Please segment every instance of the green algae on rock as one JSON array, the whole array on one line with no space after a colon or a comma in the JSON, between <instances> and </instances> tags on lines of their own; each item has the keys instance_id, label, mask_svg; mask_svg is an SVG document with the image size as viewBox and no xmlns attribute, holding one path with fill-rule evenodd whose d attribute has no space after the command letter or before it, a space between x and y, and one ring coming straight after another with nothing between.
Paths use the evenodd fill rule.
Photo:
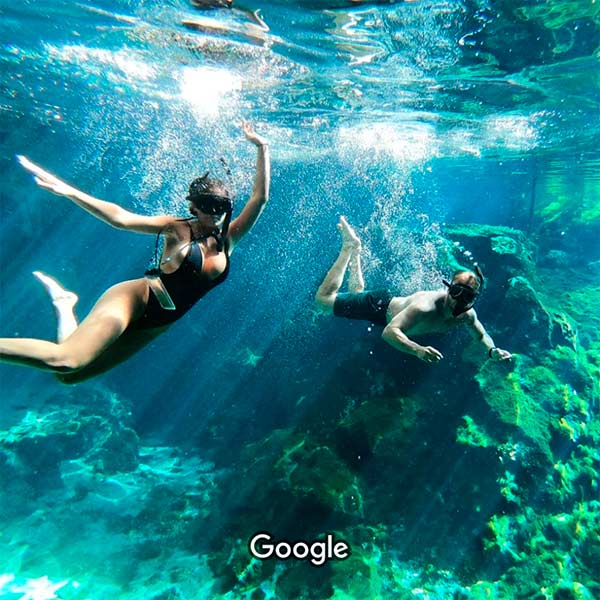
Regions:
<instances>
[{"instance_id":1,"label":"green algae on rock","mask_svg":"<svg viewBox=\"0 0 600 600\"><path fill-rule=\"evenodd\" d=\"M533 396L522 383L525 379L524 375L528 368L529 360L515 355L512 371L507 366L486 362L475 377L481 389L485 400L502 422L516 428L526 436L552 461L552 453L549 445L551 417L541 406L536 391Z\"/></svg>"},{"instance_id":2,"label":"green algae on rock","mask_svg":"<svg viewBox=\"0 0 600 600\"><path fill-rule=\"evenodd\" d=\"M456 439L458 443L473 446L485 448L495 446L498 444L484 431L484 429L475 422L468 414L463 417L464 424L457 429L457 435Z\"/></svg>"}]
</instances>

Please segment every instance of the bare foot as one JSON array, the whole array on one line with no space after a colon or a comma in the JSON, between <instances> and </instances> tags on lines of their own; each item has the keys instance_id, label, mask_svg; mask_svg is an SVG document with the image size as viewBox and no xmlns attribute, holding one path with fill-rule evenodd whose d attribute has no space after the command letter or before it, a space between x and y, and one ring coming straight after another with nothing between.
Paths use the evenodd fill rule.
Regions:
<instances>
[{"instance_id":1,"label":"bare foot","mask_svg":"<svg viewBox=\"0 0 600 600\"><path fill-rule=\"evenodd\" d=\"M59 304L68 306L73 309L78 300L78 296L74 293L65 289L53 278L39 271L34 271L33 274L44 286L47 292L50 296L54 305L58 307Z\"/></svg>"},{"instance_id":2,"label":"bare foot","mask_svg":"<svg viewBox=\"0 0 600 600\"><path fill-rule=\"evenodd\" d=\"M344 216L340 216L340 220L337 227L341 234L342 238L342 246L355 251L360 251L361 247L361 242L359 238L352 227L349 225Z\"/></svg>"}]
</instances>

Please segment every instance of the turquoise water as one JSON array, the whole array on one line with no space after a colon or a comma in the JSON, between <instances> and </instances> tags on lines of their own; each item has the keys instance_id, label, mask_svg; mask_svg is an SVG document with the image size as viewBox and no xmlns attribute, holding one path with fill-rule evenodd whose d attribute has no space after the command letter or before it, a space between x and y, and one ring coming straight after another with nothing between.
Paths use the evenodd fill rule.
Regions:
<instances>
[{"instance_id":1,"label":"turquoise water","mask_svg":"<svg viewBox=\"0 0 600 600\"><path fill-rule=\"evenodd\" d=\"M55 313L32 270L48 272L79 295L78 314L84 316L105 288L142 274L152 254L155 239L108 228L67 201L39 189L14 157L25 156L89 193L145 214L185 213L187 183L206 170L225 178L220 157L230 164L237 211L251 192L255 153L241 133L241 119L249 119L272 146L272 196L259 222L233 255L230 277L180 321L137 355L108 373L75 386L63 386L47 373L0 364L0 597L9 599L352 598L592 598L600 596L599 481L600 445L600 286L600 110L600 8L592 1L534 2L253 2L269 31L242 10L199 11L185 1L0 2L0 62L1 336L55 339ZM344 214L362 236L365 276L371 288L390 287L397 295L435 287L459 265L481 264L488 281L476 311L496 343L516 355L509 365L484 362L461 333L424 338L445 354L440 365L428 365L388 347L369 323L317 315L312 297L339 250L338 215ZM253 560L246 545L259 530L290 541L323 539L328 532L349 543L353 555L317 568L301 560Z\"/></svg>"}]
</instances>

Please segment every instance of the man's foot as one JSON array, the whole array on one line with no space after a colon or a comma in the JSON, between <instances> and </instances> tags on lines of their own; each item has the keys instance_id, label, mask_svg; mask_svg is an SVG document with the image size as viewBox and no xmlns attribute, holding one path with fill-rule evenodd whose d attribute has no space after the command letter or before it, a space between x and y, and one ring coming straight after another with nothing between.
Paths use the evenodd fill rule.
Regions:
<instances>
[{"instance_id":1,"label":"man's foot","mask_svg":"<svg viewBox=\"0 0 600 600\"><path fill-rule=\"evenodd\" d=\"M340 216L340 220L337 227L341 234L342 238L342 243L343 247L350 249L354 251L360 251L361 247L361 242L359 238L352 227L351 227L343 216Z\"/></svg>"},{"instance_id":2,"label":"man's foot","mask_svg":"<svg viewBox=\"0 0 600 600\"><path fill-rule=\"evenodd\" d=\"M53 278L39 271L34 271L33 274L44 286L51 298L54 305L58 308L58 306L66 306L70 308L74 307L78 300L78 296L74 293L65 289Z\"/></svg>"}]
</instances>

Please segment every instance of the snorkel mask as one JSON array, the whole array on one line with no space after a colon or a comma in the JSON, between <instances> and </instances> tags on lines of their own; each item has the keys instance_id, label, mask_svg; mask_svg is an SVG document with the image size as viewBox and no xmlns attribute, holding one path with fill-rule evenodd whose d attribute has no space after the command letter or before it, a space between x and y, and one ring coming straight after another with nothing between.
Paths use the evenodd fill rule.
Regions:
<instances>
[{"instance_id":1,"label":"snorkel mask","mask_svg":"<svg viewBox=\"0 0 600 600\"><path fill-rule=\"evenodd\" d=\"M199 210L204 213L213 216L225 216L217 241L218 249L221 252L227 234L233 209L233 203L232 198L229 192L219 180L208 178L209 172L206 172L204 175L193 180L189 187L189 191L186 198Z\"/></svg>"},{"instance_id":2,"label":"snorkel mask","mask_svg":"<svg viewBox=\"0 0 600 600\"><path fill-rule=\"evenodd\" d=\"M473 307L475 301L479 295L479 290L483 285L484 281L484 277L482 272L478 265L475 265L475 273L479 281L479 288L476 289L466 284L454 282L451 283L443 279L443 284L449 289L448 292L451 298L455 300L456 303L451 314L456 317L466 312Z\"/></svg>"}]
</instances>

